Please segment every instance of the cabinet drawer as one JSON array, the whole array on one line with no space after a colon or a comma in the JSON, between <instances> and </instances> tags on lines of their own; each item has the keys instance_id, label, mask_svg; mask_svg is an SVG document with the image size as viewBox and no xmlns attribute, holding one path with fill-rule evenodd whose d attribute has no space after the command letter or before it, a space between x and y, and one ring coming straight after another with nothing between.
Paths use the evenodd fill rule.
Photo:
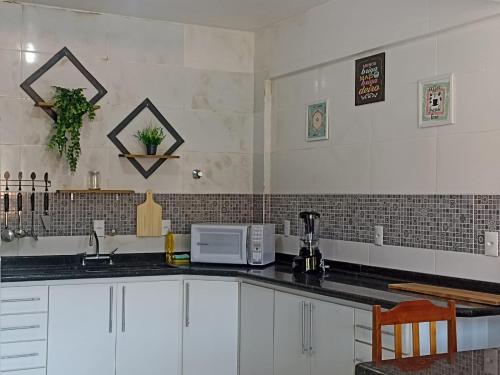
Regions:
<instances>
[{"instance_id":1,"label":"cabinet drawer","mask_svg":"<svg viewBox=\"0 0 500 375\"><path fill-rule=\"evenodd\" d=\"M23 287L1 288L1 300L2 308L1 313L2 315L11 314L16 314L40 312L47 312L48 300L48 287L41 286L43 287Z\"/></svg>"},{"instance_id":2,"label":"cabinet drawer","mask_svg":"<svg viewBox=\"0 0 500 375\"><path fill-rule=\"evenodd\" d=\"M2 343L10 342L43 340L47 338L47 313L42 313L40 314L5 315L0 317L0 339Z\"/></svg>"},{"instance_id":3,"label":"cabinet drawer","mask_svg":"<svg viewBox=\"0 0 500 375\"><path fill-rule=\"evenodd\" d=\"M1 352L0 371L6 371L27 369L47 366L46 365L46 341L37 341L33 342L29 342L13 343L1 344Z\"/></svg>"},{"instance_id":4,"label":"cabinet drawer","mask_svg":"<svg viewBox=\"0 0 500 375\"><path fill-rule=\"evenodd\" d=\"M355 363L368 362L372 362L372 346L355 340ZM386 350L382 350L382 357L385 361L385 359L394 359L394 352Z\"/></svg>"},{"instance_id":5,"label":"cabinet drawer","mask_svg":"<svg viewBox=\"0 0 500 375\"><path fill-rule=\"evenodd\" d=\"M36 369L23 370L4 372L0 372L0 375L46 375L46 369L44 368L40 368Z\"/></svg>"}]
</instances>

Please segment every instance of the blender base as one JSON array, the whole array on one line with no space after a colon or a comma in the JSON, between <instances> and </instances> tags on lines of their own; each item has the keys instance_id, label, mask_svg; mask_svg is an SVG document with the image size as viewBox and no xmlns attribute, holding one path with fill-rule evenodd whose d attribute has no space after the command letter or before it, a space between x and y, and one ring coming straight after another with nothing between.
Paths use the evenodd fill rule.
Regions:
<instances>
[{"instance_id":1,"label":"blender base","mask_svg":"<svg viewBox=\"0 0 500 375\"><path fill-rule=\"evenodd\" d=\"M323 261L321 252L317 249L312 256L306 248L306 252L301 250L300 255L296 256L293 261L292 268L294 273L313 273L318 274L324 272Z\"/></svg>"}]
</instances>

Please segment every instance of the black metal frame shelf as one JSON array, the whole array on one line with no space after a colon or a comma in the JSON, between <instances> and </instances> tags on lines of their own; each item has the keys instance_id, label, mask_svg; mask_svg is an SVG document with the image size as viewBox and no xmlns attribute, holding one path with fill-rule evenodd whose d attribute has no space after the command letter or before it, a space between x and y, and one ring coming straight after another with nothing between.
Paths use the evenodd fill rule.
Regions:
<instances>
[{"instance_id":1,"label":"black metal frame shelf","mask_svg":"<svg viewBox=\"0 0 500 375\"><path fill-rule=\"evenodd\" d=\"M136 107L126 118L119 123L113 131L108 134L108 137L118 149L120 152L119 157L127 158L130 162L139 172L146 179L150 177L166 160L180 158L172 155L184 142L184 140L180 135L154 105L148 97L143 102ZM131 154L122 142L118 138L118 134L122 131L145 109L148 109L174 139L175 141L163 155L141 155ZM139 158L147 158L146 157L159 159L147 170L136 160Z\"/></svg>"},{"instance_id":2,"label":"black metal frame shelf","mask_svg":"<svg viewBox=\"0 0 500 375\"><path fill-rule=\"evenodd\" d=\"M89 100L89 103L95 105L103 97L107 94L107 90L104 87L83 65L71 52L67 47L64 47L23 82L20 86L39 107L43 110L56 122L57 114L53 109L51 105L39 105L46 102L31 86L61 60L66 57L75 67L91 84L98 92Z\"/></svg>"}]
</instances>

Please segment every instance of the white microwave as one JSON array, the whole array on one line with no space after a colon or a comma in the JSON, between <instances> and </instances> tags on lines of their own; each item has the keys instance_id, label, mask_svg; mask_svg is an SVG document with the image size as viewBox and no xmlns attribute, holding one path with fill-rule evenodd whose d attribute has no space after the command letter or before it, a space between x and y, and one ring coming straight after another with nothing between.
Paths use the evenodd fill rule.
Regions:
<instances>
[{"instance_id":1,"label":"white microwave","mask_svg":"<svg viewBox=\"0 0 500 375\"><path fill-rule=\"evenodd\" d=\"M263 266L271 263L275 261L275 224L193 224L191 228L191 261L202 263L214 263Z\"/></svg>"}]
</instances>

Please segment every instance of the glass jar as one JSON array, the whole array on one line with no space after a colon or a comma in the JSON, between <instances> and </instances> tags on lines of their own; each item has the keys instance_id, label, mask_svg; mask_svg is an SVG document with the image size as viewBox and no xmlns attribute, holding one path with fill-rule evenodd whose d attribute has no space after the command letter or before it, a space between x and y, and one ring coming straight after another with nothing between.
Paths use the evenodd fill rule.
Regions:
<instances>
[{"instance_id":1,"label":"glass jar","mask_svg":"<svg viewBox=\"0 0 500 375\"><path fill-rule=\"evenodd\" d=\"M98 171L90 171L89 174L89 190L100 190L100 185L101 179L100 172Z\"/></svg>"}]
</instances>

